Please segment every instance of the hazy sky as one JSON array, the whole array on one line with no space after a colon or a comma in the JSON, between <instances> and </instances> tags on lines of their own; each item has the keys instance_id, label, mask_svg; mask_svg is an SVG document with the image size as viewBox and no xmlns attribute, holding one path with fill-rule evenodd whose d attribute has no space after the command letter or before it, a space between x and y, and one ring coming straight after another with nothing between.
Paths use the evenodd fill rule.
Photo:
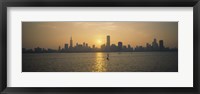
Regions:
<instances>
[{"instance_id":1,"label":"hazy sky","mask_svg":"<svg viewBox=\"0 0 200 94\"><path fill-rule=\"evenodd\" d=\"M178 47L178 22L22 22L22 44L23 48L33 48L37 47L58 49L59 45L63 48L65 43L69 44L71 35L73 40L73 45L76 45L76 43L82 44L84 42L88 43L90 47L91 46L94 45L98 47L101 45L106 43L106 35L110 35L111 40L111 44L117 44L120 40L125 45L130 44L133 48L137 45L144 46L146 46L146 43L152 43L153 39L156 38L158 43L160 39L161 40L164 40L164 46L167 47Z\"/></svg>"}]
</instances>

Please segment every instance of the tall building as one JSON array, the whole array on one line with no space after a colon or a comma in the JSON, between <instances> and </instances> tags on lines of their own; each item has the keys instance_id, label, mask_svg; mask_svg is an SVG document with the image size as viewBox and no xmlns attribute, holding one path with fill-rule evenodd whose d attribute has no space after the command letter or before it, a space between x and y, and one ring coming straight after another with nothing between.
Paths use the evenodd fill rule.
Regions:
<instances>
[{"instance_id":1,"label":"tall building","mask_svg":"<svg viewBox=\"0 0 200 94\"><path fill-rule=\"evenodd\" d=\"M71 36L70 41L70 48L74 47L73 46L73 41Z\"/></svg>"},{"instance_id":2,"label":"tall building","mask_svg":"<svg viewBox=\"0 0 200 94\"><path fill-rule=\"evenodd\" d=\"M110 36L108 34L107 39L107 41L106 46L109 47L110 47Z\"/></svg>"},{"instance_id":3,"label":"tall building","mask_svg":"<svg viewBox=\"0 0 200 94\"><path fill-rule=\"evenodd\" d=\"M159 48L158 47L158 44L156 39L154 39L152 43L152 47L155 49Z\"/></svg>"},{"instance_id":4,"label":"tall building","mask_svg":"<svg viewBox=\"0 0 200 94\"><path fill-rule=\"evenodd\" d=\"M148 43L146 43L146 48L150 48L152 46Z\"/></svg>"},{"instance_id":5,"label":"tall building","mask_svg":"<svg viewBox=\"0 0 200 94\"><path fill-rule=\"evenodd\" d=\"M61 47L59 45L58 50L59 51L61 51Z\"/></svg>"},{"instance_id":6,"label":"tall building","mask_svg":"<svg viewBox=\"0 0 200 94\"><path fill-rule=\"evenodd\" d=\"M94 50L95 46L95 45L93 45L92 47Z\"/></svg>"},{"instance_id":7,"label":"tall building","mask_svg":"<svg viewBox=\"0 0 200 94\"><path fill-rule=\"evenodd\" d=\"M160 40L159 43L159 48L162 49L164 48L164 45L163 40Z\"/></svg>"},{"instance_id":8,"label":"tall building","mask_svg":"<svg viewBox=\"0 0 200 94\"><path fill-rule=\"evenodd\" d=\"M128 45L128 49L132 48L131 47L129 43Z\"/></svg>"},{"instance_id":9,"label":"tall building","mask_svg":"<svg viewBox=\"0 0 200 94\"><path fill-rule=\"evenodd\" d=\"M106 46L107 45L103 44L101 46L101 51L105 51Z\"/></svg>"},{"instance_id":10,"label":"tall building","mask_svg":"<svg viewBox=\"0 0 200 94\"><path fill-rule=\"evenodd\" d=\"M106 46L106 51L110 51L110 37L111 36L107 35L107 39Z\"/></svg>"},{"instance_id":11,"label":"tall building","mask_svg":"<svg viewBox=\"0 0 200 94\"><path fill-rule=\"evenodd\" d=\"M88 47L88 43L86 43L86 47Z\"/></svg>"},{"instance_id":12,"label":"tall building","mask_svg":"<svg viewBox=\"0 0 200 94\"><path fill-rule=\"evenodd\" d=\"M122 42L118 42L118 48L120 52L122 49L123 43Z\"/></svg>"},{"instance_id":13,"label":"tall building","mask_svg":"<svg viewBox=\"0 0 200 94\"><path fill-rule=\"evenodd\" d=\"M65 44L64 47L65 50L69 49L68 48L68 44Z\"/></svg>"},{"instance_id":14,"label":"tall building","mask_svg":"<svg viewBox=\"0 0 200 94\"><path fill-rule=\"evenodd\" d=\"M84 41L83 43L83 47L87 46L86 45Z\"/></svg>"}]
</instances>

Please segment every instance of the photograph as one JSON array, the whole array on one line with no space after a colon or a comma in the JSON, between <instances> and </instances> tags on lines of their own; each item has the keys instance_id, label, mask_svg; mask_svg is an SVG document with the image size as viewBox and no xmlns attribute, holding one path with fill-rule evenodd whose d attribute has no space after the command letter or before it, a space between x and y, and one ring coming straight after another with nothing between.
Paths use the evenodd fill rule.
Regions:
<instances>
[{"instance_id":1,"label":"photograph","mask_svg":"<svg viewBox=\"0 0 200 94\"><path fill-rule=\"evenodd\" d=\"M178 72L178 22L174 21L25 21L21 22L22 30L22 72Z\"/></svg>"}]
</instances>

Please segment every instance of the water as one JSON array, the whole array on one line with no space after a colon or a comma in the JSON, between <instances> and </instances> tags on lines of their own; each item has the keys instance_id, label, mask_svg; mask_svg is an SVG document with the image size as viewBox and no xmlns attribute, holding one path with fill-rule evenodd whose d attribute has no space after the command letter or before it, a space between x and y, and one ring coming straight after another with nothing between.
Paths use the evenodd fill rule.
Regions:
<instances>
[{"instance_id":1,"label":"water","mask_svg":"<svg viewBox=\"0 0 200 94\"><path fill-rule=\"evenodd\" d=\"M113 52L109 53L109 60L107 60L107 53L103 52L97 52L95 53L48 53L28 54L23 54L22 59L22 71L25 72L178 72L178 53L176 52L119 52Z\"/></svg>"}]
</instances>

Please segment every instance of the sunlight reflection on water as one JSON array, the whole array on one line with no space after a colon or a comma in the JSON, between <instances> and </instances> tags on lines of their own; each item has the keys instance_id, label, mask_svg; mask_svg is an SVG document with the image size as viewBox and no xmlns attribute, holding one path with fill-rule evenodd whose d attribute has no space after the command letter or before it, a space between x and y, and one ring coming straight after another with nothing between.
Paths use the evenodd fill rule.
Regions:
<instances>
[{"instance_id":1,"label":"sunlight reflection on water","mask_svg":"<svg viewBox=\"0 0 200 94\"><path fill-rule=\"evenodd\" d=\"M94 67L95 67L93 72L105 72L107 67L107 62L104 60L106 60L102 53L96 53L96 57L94 58L96 58Z\"/></svg>"}]
</instances>

